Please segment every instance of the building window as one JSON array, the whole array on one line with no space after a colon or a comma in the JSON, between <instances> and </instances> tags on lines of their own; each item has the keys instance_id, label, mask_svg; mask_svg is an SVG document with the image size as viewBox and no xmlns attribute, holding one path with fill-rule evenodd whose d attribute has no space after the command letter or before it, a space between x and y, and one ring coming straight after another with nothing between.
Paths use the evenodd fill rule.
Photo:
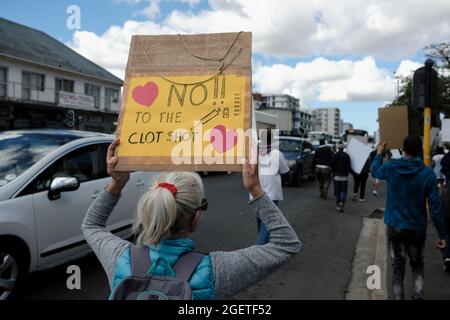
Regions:
<instances>
[{"instance_id":1,"label":"building window","mask_svg":"<svg viewBox=\"0 0 450 320\"><path fill-rule=\"evenodd\" d=\"M74 91L74 81L65 79L61 79L57 78L56 80L55 78L55 89L57 92L62 91L73 93Z\"/></svg>"},{"instance_id":2,"label":"building window","mask_svg":"<svg viewBox=\"0 0 450 320\"><path fill-rule=\"evenodd\" d=\"M5 68L0 67L0 97L5 97L7 94L7 69Z\"/></svg>"},{"instance_id":3,"label":"building window","mask_svg":"<svg viewBox=\"0 0 450 320\"><path fill-rule=\"evenodd\" d=\"M100 86L89 84L86 83L85 86L85 95L91 96L95 97L94 98L95 107L98 108L100 107L100 90L101 90Z\"/></svg>"},{"instance_id":4,"label":"building window","mask_svg":"<svg viewBox=\"0 0 450 320\"><path fill-rule=\"evenodd\" d=\"M119 101L119 90L110 88L106 88L105 94L107 102L114 103L118 103Z\"/></svg>"},{"instance_id":5,"label":"building window","mask_svg":"<svg viewBox=\"0 0 450 320\"><path fill-rule=\"evenodd\" d=\"M45 75L31 72L22 72L22 98L26 100L39 100L39 93L37 96L33 95L32 97L32 91L45 91Z\"/></svg>"}]
</instances>

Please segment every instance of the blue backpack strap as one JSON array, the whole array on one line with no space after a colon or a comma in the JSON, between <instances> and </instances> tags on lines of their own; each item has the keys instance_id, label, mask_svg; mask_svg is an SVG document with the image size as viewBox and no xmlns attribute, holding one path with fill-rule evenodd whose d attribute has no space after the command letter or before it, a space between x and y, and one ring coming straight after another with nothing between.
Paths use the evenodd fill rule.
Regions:
<instances>
[{"instance_id":1,"label":"blue backpack strap","mask_svg":"<svg viewBox=\"0 0 450 320\"><path fill-rule=\"evenodd\" d=\"M139 246L133 245L130 247L131 267L131 275L134 276L141 277L146 276L152 264L149 252L149 248L146 246Z\"/></svg>"},{"instance_id":2,"label":"blue backpack strap","mask_svg":"<svg viewBox=\"0 0 450 320\"><path fill-rule=\"evenodd\" d=\"M189 282L190 279L200 263L207 254L191 251L182 255L178 260L173 267L174 272L175 270L176 277L187 282Z\"/></svg>"}]
</instances>

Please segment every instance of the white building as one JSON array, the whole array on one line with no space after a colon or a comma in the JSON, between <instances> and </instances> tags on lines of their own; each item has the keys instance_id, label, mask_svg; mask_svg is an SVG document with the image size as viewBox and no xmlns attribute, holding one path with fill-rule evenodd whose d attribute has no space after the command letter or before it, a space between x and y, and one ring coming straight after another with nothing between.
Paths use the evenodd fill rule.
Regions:
<instances>
[{"instance_id":1,"label":"white building","mask_svg":"<svg viewBox=\"0 0 450 320\"><path fill-rule=\"evenodd\" d=\"M314 131L324 131L334 136L340 136L341 132L341 116L339 108L319 108L313 110L312 115L313 113Z\"/></svg>"},{"instance_id":2,"label":"white building","mask_svg":"<svg viewBox=\"0 0 450 320\"><path fill-rule=\"evenodd\" d=\"M69 128L110 133L114 131L120 106L120 89L124 82L104 69L78 54L55 39L40 31L0 18L0 130L28 128ZM69 121L72 116L74 121Z\"/></svg>"},{"instance_id":3,"label":"white building","mask_svg":"<svg viewBox=\"0 0 450 320\"><path fill-rule=\"evenodd\" d=\"M253 93L254 109L259 110L271 114L278 119L277 128L282 131L287 131L297 133L306 133L312 129L311 115L301 111L300 108L300 100L292 96L285 94L276 94L272 95Z\"/></svg>"}]
</instances>

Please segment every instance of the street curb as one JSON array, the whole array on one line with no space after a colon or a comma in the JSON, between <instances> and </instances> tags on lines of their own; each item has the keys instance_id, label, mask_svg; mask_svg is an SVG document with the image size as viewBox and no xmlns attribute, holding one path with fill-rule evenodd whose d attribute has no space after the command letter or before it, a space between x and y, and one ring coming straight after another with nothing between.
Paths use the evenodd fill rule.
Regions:
<instances>
[{"instance_id":1,"label":"street curb","mask_svg":"<svg viewBox=\"0 0 450 320\"><path fill-rule=\"evenodd\" d=\"M386 275L387 267L387 240L385 226L382 219L363 218L363 223L355 251L355 255L352 264L352 276L345 294L345 300L387 300L387 279ZM367 274L367 268L372 265L377 265L380 269L380 273L381 289L368 289L367 284L367 279L371 274Z\"/></svg>"}]
</instances>

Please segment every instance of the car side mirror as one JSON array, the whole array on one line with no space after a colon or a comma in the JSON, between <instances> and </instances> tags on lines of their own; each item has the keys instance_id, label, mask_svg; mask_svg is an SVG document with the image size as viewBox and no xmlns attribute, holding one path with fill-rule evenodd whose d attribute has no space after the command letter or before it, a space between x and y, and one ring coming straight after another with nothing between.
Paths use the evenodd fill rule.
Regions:
<instances>
[{"instance_id":1,"label":"car side mirror","mask_svg":"<svg viewBox=\"0 0 450 320\"><path fill-rule=\"evenodd\" d=\"M77 190L80 186L79 180L75 177L56 177L52 180L48 194L49 201L50 200L56 200L60 198L61 196L61 192L68 192Z\"/></svg>"}]
</instances>

